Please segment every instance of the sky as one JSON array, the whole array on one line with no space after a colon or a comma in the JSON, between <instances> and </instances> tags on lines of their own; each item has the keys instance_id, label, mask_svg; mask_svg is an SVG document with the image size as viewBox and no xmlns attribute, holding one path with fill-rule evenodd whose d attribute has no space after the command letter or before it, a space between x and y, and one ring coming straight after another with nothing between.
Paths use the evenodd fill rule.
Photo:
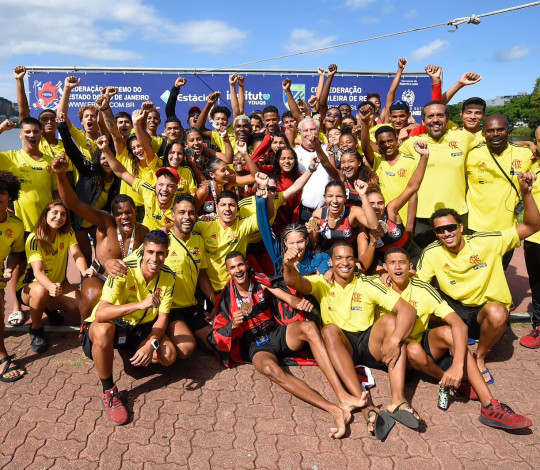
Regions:
<instances>
[{"instance_id":1,"label":"sky","mask_svg":"<svg viewBox=\"0 0 540 470\"><path fill-rule=\"evenodd\" d=\"M437 2L431 1L400 2L395 0L328 0L255 2L238 0L228 2L208 0L202 2L131 0L55 0L48 2L33 0L0 0L0 16L2 20L2 46L0 50L0 96L15 100L13 69L16 65L37 66L67 66L199 68L208 69L223 67L446 22L456 18L480 14L527 3L523 0L498 0ZM333 49L329 51L270 61L244 67L250 69L311 70L336 62L340 70L384 72L395 71L399 56L409 60L405 71L418 72L430 63L443 66L445 90L467 71L476 72L485 78L475 86L474 94L486 99L531 91L539 74L540 45L537 20L540 16L540 5L531 8L483 18L480 25L463 24L456 32L454 27L444 26L385 39Z\"/></svg>"}]
</instances>

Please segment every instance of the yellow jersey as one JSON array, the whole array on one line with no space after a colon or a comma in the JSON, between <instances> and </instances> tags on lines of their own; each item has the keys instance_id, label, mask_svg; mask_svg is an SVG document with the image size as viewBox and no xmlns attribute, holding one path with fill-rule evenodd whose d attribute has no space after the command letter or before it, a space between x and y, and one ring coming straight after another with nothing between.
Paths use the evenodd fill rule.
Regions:
<instances>
[{"instance_id":1,"label":"yellow jersey","mask_svg":"<svg viewBox=\"0 0 540 470\"><path fill-rule=\"evenodd\" d=\"M466 165L468 189L467 196L467 204L469 212L468 227L475 231L491 231L503 229L517 225L517 217L514 213L514 208L521 199L518 176L530 170L532 153L528 147L522 147L509 143L506 149L499 155L491 154L486 144L480 144L469 152ZM495 162L494 157L504 172L512 181L517 191L512 186Z\"/></svg>"},{"instance_id":2,"label":"yellow jersey","mask_svg":"<svg viewBox=\"0 0 540 470\"><path fill-rule=\"evenodd\" d=\"M418 193L417 218L429 218L439 208L452 208L460 214L467 214L465 165L469 150L479 143L476 136L464 130L454 130L450 129L437 141L427 134L408 138L399 148L402 156L413 156L418 159L419 155L414 149L414 142L421 140L427 142L430 154L425 174Z\"/></svg>"},{"instance_id":3,"label":"yellow jersey","mask_svg":"<svg viewBox=\"0 0 540 470\"><path fill-rule=\"evenodd\" d=\"M155 171L160 164L160 161L156 156L146 167L139 166L139 174L135 177L152 184L155 182ZM130 196L134 201L136 206L141 206L145 204L143 200L136 190L135 190L125 182L121 180L120 189L120 194L124 194ZM117 155L118 161L125 167L128 172L134 176L133 161L126 147L121 154Z\"/></svg>"},{"instance_id":4,"label":"yellow jersey","mask_svg":"<svg viewBox=\"0 0 540 470\"><path fill-rule=\"evenodd\" d=\"M508 308L513 303L502 265L502 257L507 251L520 246L520 240L515 226L502 231L478 232L472 235L464 235L465 246L457 255L448 251L439 240L429 245L423 252L417 266L417 277L426 282L430 282L433 277L437 278L440 288L444 293L467 306L481 306L487 302L494 301L502 303Z\"/></svg>"},{"instance_id":5,"label":"yellow jersey","mask_svg":"<svg viewBox=\"0 0 540 470\"><path fill-rule=\"evenodd\" d=\"M233 251L240 251L245 257L248 241L248 236L258 231L258 227L256 215L244 219L238 217L230 227L223 228L218 220L212 221L198 221L195 225L193 231L201 234L204 240L208 257L208 266L207 273L210 280L215 291L221 291L229 280L229 276L225 269L225 258L227 254Z\"/></svg>"},{"instance_id":6,"label":"yellow jersey","mask_svg":"<svg viewBox=\"0 0 540 470\"><path fill-rule=\"evenodd\" d=\"M33 232L27 237L25 249L28 265L34 262L41 261L44 265L44 272L52 283L62 283L66 278L66 272L69 253L69 249L73 246L78 244L74 233L71 228L68 233L57 234L52 245L52 252L48 255L41 247ZM37 282L35 278L33 282Z\"/></svg>"},{"instance_id":7,"label":"yellow jersey","mask_svg":"<svg viewBox=\"0 0 540 470\"><path fill-rule=\"evenodd\" d=\"M256 196L251 196L241 200L239 203L239 214L242 218L246 218L255 214L256 214ZM279 192L274 198L274 213L272 217L269 221L270 226L272 226L276 218L278 209L285 204L283 196L283 192ZM262 238L259 232L255 232L255 233L248 236L248 244L255 244L261 242Z\"/></svg>"},{"instance_id":8,"label":"yellow jersey","mask_svg":"<svg viewBox=\"0 0 540 470\"><path fill-rule=\"evenodd\" d=\"M86 159L90 161L92 160L92 154L97 151L98 148L96 142L88 137L84 131L72 125L69 130L74 142L75 142Z\"/></svg>"},{"instance_id":9,"label":"yellow jersey","mask_svg":"<svg viewBox=\"0 0 540 470\"><path fill-rule=\"evenodd\" d=\"M351 282L343 288L336 281L330 286L321 274L305 276L312 286L311 294L320 302L321 317L324 324L334 324L344 331L353 332L360 332L366 330L374 324L375 307L380 306L387 310L393 310L400 297L395 291L383 285L377 276L367 276L356 273Z\"/></svg>"},{"instance_id":10,"label":"yellow jersey","mask_svg":"<svg viewBox=\"0 0 540 470\"><path fill-rule=\"evenodd\" d=\"M165 265L152 280L147 284L141 271L141 267L142 258L135 259L127 257L125 261L128 271L125 277L120 277L114 278L109 276L104 284L100 300L106 301L113 305L124 305L142 301L152 294L156 292L160 293L161 301L158 308L149 308L145 310L138 310L120 318L132 325L150 323L154 321L159 313L169 314L171 307L174 293L175 277L174 273ZM99 305L99 301L94 308L91 315L84 321L93 322L96 318L96 313Z\"/></svg>"},{"instance_id":11,"label":"yellow jersey","mask_svg":"<svg viewBox=\"0 0 540 470\"><path fill-rule=\"evenodd\" d=\"M159 135L155 136L151 136L151 145L154 152L157 155L162 145L165 138L166 137L160 136L162 135Z\"/></svg>"},{"instance_id":12,"label":"yellow jersey","mask_svg":"<svg viewBox=\"0 0 540 470\"><path fill-rule=\"evenodd\" d=\"M195 176L193 170L189 167L181 165L176 170L178 173L179 177L177 194L182 194L186 193L191 194L195 194L198 188L198 187L195 181ZM145 180L155 186L157 179L153 171L150 178Z\"/></svg>"},{"instance_id":13,"label":"yellow jersey","mask_svg":"<svg viewBox=\"0 0 540 470\"><path fill-rule=\"evenodd\" d=\"M3 277L5 261L10 253L21 253L25 251L24 232L24 226L21 220L9 211L6 211L7 217L5 221L0 223L0 278ZM0 290L4 289L7 283L0 281Z\"/></svg>"},{"instance_id":14,"label":"yellow jersey","mask_svg":"<svg viewBox=\"0 0 540 470\"><path fill-rule=\"evenodd\" d=\"M52 170L52 159L49 155L45 154L38 160L34 159L21 149L17 151L0 152L0 170L12 172L18 179L21 184L21 188L18 200L13 202L16 214L22 221L27 232L33 231L43 210L53 200L53 193L57 188L57 180L56 176Z\"/></svg>"},{"instance_id":15,"label":"yellow jersey","mask_svg":"<svg viewBox=\"0 0 540 470\"><path fill-rule=\"evenodd\" d=\"M536 161L529 170L537 174L537 180L533 183L532 192L533 197L538 207L540 207L540 161ZM526 239L528 241L540 244L540 232L536 232L536 233Z\"/></svg>"},{"instance_id":16,"label":"yellow jersey","mask_svg":"<svg viewBox=\"0 0 540 470\"><path fill-rule=\"evenodd\" d=\"M164 210L160 208L155 191L155 187L148 183L136 177L131 188L139 195L143 202L145 209L145 215L143 223L149 230L159 230L165 225L173 221L173 210L174 198L171 199L169 207Z\"/></svg>"},{"instance_id":17,"label":"yellow jersey","mask_svg":"<svg viewBox=\"0 0 540 470\"><path fill-rule=\"evenodd\" d=\"M403 291L399 296L416 309L417 315L414 327L406 342L420 342L424 333L428 328L429 319L431 314L443 319L449 314L455 312L440 295L433 286L416 278L411 278L407 287ZM386 314L397 315L390 310L378 307L377 312L379 316Z\"/></svg>"},{"instance_id":18,"label":"yellow jersey","mask_svg":"<svg viewBox=\"0 0 540 470\"><path fill-rule=\"evenodd\" d=\"M378 153L375 153L375 158L373 164L373 169L376 173L378 178L380 187L385 200L386 205L401 195L407 186L409 181L416 169L418 164L418 160L411 156L407 156L399 155L393 162L389 162ZM405 226L407 223L409 202L399 210L399 214Z\"/></svg>"}]
</instances>

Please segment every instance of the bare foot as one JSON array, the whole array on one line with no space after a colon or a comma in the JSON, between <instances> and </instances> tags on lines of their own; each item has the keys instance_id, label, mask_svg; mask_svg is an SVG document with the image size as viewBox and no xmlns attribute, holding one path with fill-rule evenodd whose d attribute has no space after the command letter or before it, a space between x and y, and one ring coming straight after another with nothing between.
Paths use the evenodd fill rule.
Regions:
<instances>
[{"instance_id":1,"label":"bare foot","mask_svg":"<svg viewBox=\"0 0 540 470\"><path fill-rule=\"evenodd\" d=\"M360 398L345 393L345 395L339 400L341 409L348 412L351 412L359 408L364 408L368 404L369 396L369 392L363 391Z\"/></svg>"},{"instance_id":2,"label":"bare foot","mask_svg":"<svg viewBox=\"0 0 540 470\"><path fill-rule=\"evenodd\" d=\"M367 427L368 432L372 434L373 436L375 429L375 422L377 418L377 414L379 413L379 409L374 406L368 406L370 407L365 407L362 411L363 416L366 421Z\"/></svg>"},{"instance_id":3,"label":"bare foot","mask_svg":"<svg viewBox=\"0 0 540 470\"><path fill-rule=\"evenodd\" d=\"M351 421L352 417L351 413L347 411L337 408L336 412L331 412L335 422L336 427L330 428L329 437L335 439L339 439L343 437L346 431L346 425Z\"/></svg>"}]
</instances>

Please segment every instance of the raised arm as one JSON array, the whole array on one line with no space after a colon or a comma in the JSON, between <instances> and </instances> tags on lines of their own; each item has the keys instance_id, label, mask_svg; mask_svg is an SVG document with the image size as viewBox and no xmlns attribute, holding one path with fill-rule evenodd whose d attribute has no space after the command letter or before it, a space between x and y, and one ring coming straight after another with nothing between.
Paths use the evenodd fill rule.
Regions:
<instances>
[{"instance_id":1,"label":"raised arm","mask_svg":"<svg viewBox=\"0 0 540 470\"><path fill-rule=\"evenodd\" d=\"M395 94L401 80L402 74L407 62L406 58L398 58L398 68L395 76L391 84L386 98L385 107L380 116L383 123L388 123L389 121L390 107L395 98Z\"/></svg>"},{"instance_id":2,"label":"raised arm","mask_svg":"<svg viewBox=\"0 0 540 470\"><path fill-rule=\"evenodd\" d=\"M442 101L447 104L459 90L466 86L474 85L484 78L478 74L471 72L466 72L453 86L442 95Z\"/></svg>"},{"instance_id":3,"label":"raised arm","mask_svg":"<svg viewBox=\"0 0 540 470\"><path fill-rule=\"evenodd\" d=\"M283 255L283 270L284 280L287 285L300 293L305 295L311 293L312 289L311 282L300 275L300 274L296 268L295 263L301 261L299 251L293 247L289 247Z\"/></svg>"},{"instance_id":4,"label":"raised arm","mask_svg":"<svg viewBox=\"0 0 540 470\"><path fill-rule=\"evenodd\" d=\"M339 180L340 176L339 171L333 166L328 157L322 148L320 142L318 135L312 135L308 138L312 139L313 144L318 157L325 170L326 170L331 179L335 180Z\"/></svg>"},{"instance_id":5,"label":"raised arm","mask_svg":"<svg viewBox=\"0 0 540 470\"><path fill-rule=\"evenodd\" d=\"M291 90L292 80L287 78L282 81L282 87L287 97L287 103L292 114L297 123L301 122L304 118L304 117L299 108L292 94Z\"/></svg>"},{"instance_id":6,"label":"raised arm","mask_svg":"<svg viewBox=\"0 0 540 470\"><path fill-rule=\"evenodd\" d=\"M24 77L26 73L26 68L23 66L16 66L14 69L14 76L16 83L16 88L17 100L19 112L19 121L27 117L30 117L30 110L25 90L24 81Z\"/></svg>"},{"instance_id":7,"label":"raised arm","mask_svg":"<svg viewBox=\"0 0 540 470\"><path fill-rule=\"evenodd\" d=\"M352 219L351 224L354 228L359 223L368 229L375 230L379 228L379 222L373 208L370 203L366 194L368 187L368 183L358 179L354 183L354 187L361 198L362 203L362 207L352 206L350 212L350 216Z\"/></svg>"},{"instance_id":8,"label":"raised arm","mask_svg":"<svg viewBox=\"0 0 540 470\"><path fill-rule=\"evenodd\" d=\"M234 73L234 74L229 75L229 81L231 105L233 112L233 121L240 113L241 115L238 100L238 96L236 90L236 85L238 81L238 74Z\"/></svg>"},{"instance_id":9,"label":"raised arm","mask_svg":"<svg viewBox=\"0 0 540 470\"><path fill-rule=\"evenodd\" d=\"M8 119L7 119L0 123L0 134L2 134L2 133L16 128L17 126L17 124L13 122Z\"/></svg>"},{"instance_id":10,"label":"raised arm","mask_svg":"<svg viewBox=\"0 0 540 470\"><path fill-rule=\"evenodd\" d=\"M130 173L127 170L121 162L114 156L109 148L107 140L103 135L96 141L97 146L101 150L103 155L105 156L110 167L117 177L121 179L130 186L132 186L136 178Z\"/></svg>"},{"instance_id":11,"label":"raised arm","mask_svg":"<svg viewBox=\"0 0 540 470\"><path fill-rule=\"evenodd\" d=\"M147 164L150 164L156 157L153 149L151 144L151 140L150 136L146 133L146 128L148 112L145 108L142 110L135 110L132 116L133 124L136 136L139 143L142 146ZM151 104L151 108L153 108L153 103L147 102Z\"/></svg>"},{"instance_id":12,"label":"raised arm","mask_svg":"<svg viewBox=\"0 0 540 470\"><path fill-rule=\"evenodd\" d=\"M414 149L420 156L420 160L416 169L403 192L395 199L390 202L387 206L388 218L393 221L395 221L398 212L412 197L419 189L426 170L429 157L429 149L427 143L421 140L417 140L414 144Z\"/></svg>"},{"instance_id":13,"label":"raised arm","mask_svg":"<svg viewBox=\"0 0 540 470\"><path fill-rule=\"evenodd\" d=\"M177 99L180 92L181 87L186 86L187 80L183 77L178 77L175 82L171 90L167 101L165 110L167 118L172 117L176 117L176 109Z\"/></svg>"},{"instance_id":14,"label":"raised arm","mask_svg":"<svg viewBox=\"0 0 540 470\"><path fill-rule=\"evenodd\" d=\"M322 67L318 67L318 71L317 69L319 80L318 78L318 83L316 91L316 95L315 95L319 103L320 101L321 95L324 84L325 73L325 69Z\"/></svg>"},{"instance_id":15,"label":"raised arm","mask_svg":"<svg viewBox=\"0 0 540 470\"><path fill-rule=\"evenodd\" d=\"M332 82L335 75L337 73L338 67L335 63L328 66L328 77L323 87L321 94L319 98L319 110L322 118L325 116L328 109L327 102Z\"/></svg>"},{"instance_id":16,"label":"raised arm","mask_svg":"<svg viewBox=\"0 0 540 470\"><path fill-rule=\"evenodd\" d=\"M71 161L81 176L92 176L92 168L88 161L84 156L70 134L67 122L66 122L64 113L57 113L57 128L64 147L65 152L67 156Z\"/></svg>"},{"instance_id":17,"label":"raised arm","mask_svg":"<svg viewBox=\"0 0 540 470\"><path fill-rule=\"evenodd\" d=\"M95 101L105 122L108 131L112 137L116 153L119 155L123 152L126 147L126 141L118 129L116 121L110 107L110 99L118 92L118 88L114 87L107 87L102 90L102 92Z\"/></svg>"},{"instance_id":18,"label":"raised arm","mask_svg":"<svg viewBox=\"0 0 540 470\"><path fill-rule=\"evenodd\" d=\"M370 126L371 106L365 105L359 109L358 114L360 118L360 140L362 149L367 160L369 164L373 166L373 163L375 159L375 153L371 144L370 133L369 134Z\"/></svg>"},{"instance_id":19,"label":"raised arm","mask_svg":"<svg viewBox=\"0 0 540 470\"><path fill-rule=\"evenodd\" d=\"M64 81L64 89L62 93L61 98L57 110L57 114L62 113L66 116L66 121L69 129L71 128L72 124L68 117L69 100L71 92L81 83L81 79L77 77L73 76L68 76Z\"/></svg>"},{"instance_id":20,"label":"raised arm","mask_svg":"<svg viewBox=\"0 0 540 470\"><path fill-rule=\"evenodd\" d=\"M284 201L288 201L290 199L307 184L312 175L317 169L320 162L319 157L313 156L307 171L300 176L292 185L283 192L283 197Z\"/></svg>"},{"instance_id":21,"label":"raised arm","mask_svg":"<svg viewBox=\"0 0 540 470\"><path fill-rule=\"evenodd\" d=\"M243 76L239 75L237 76L238 88L238 97L239 115L241 115L245 114L245 81L247 79Z\"/></svg>"},{"instance_id":22,"label":"raised arm","mask_svg":"<svg viewBox=\"0 0 540 470\"><path fill-rule=\"evenodd\" d=\"M432 93L431 100L436 101L442 101L442 72L443 72L441 67L436 65L428 65L424 68L426 72L432 81Z\"/></svg>"},{"instance_id":23,"label":"raised arm","mask_svg":"<svg viewBox=\"0 0 540 470\"><path fill-rule=\"evenodd\" d=\"M516 227L520 240L522 240L532 235L540 230L540 214L536 203L532 195L532 186L538 176L534 173L525 173L518 176L518 177L522 198L524 205L524 211L523 222Z\"/></svg>"},{"instance_id":24,"label":"raised arm","mask_svg":"<svg viewBox=\"0 0 540 470\"><path fill-rule=\"evenodd\" d=\"M221 91L214 91L208 95L206 104L202 110L195 124L195 128L199 129L204 137L210 137L212 131L206 129L205 124L211 109L214 107L221 96Z\"/></svg>"}]
</instances>

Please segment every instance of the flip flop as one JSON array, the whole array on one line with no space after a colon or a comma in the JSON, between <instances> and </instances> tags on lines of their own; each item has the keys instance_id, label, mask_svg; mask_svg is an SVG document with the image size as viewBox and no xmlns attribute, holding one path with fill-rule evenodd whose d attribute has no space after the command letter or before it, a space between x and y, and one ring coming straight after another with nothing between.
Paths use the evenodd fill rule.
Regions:
<instances>
[{"instance_id":1,"label":"flip flop","mask_svg":"<svg viewBox=\"0 0 540 470\"><path fill-rule=\"evenodd\" d=\"M10 382L14 382L24 377L24 373L20 375L8 378L5 378L4 375L8 373L13 371L18 370L18 367L14 365L12 367L12 360L16 355L9 355L0 360L0 365L5 364L3 370L0 374L0 382L4 382L8 383Z\"/></svg>"},{"instance_id":2,"label":"flip flop","mask_svg":"<svg viewBox=\"0 0 540 470\"><path fill-rule=\"evenodd\" d=\"M487 385L492 385L494 382L494 378L489 369L489 368L485 367L487 368L483 371L481 373L483 377L487 374L489 374L489 380L487 381L486 382Z\"/></svg>"},{"instance_id":3,"label":"flip flop","mask_svg":"<svg viewBox=\"0 0 540 470\"><path fill-rule=\"evenodd\" d=\"M14 326L20 326L24 324L24 314L23 312L19 310L14 312L9 315L8 320L9 325Z\"/></svg>"},{"instance_id":4,"label":"flip flop","mask_svg":"<svg viewBox=\"0 0 540 470\"><path fill-rule=\"evenodd\" d=\"M403 402L396 407L393 412L389 413L394 419L410 429L418 429L419 425L419 421L410 410L401 409L401 406L408 405L414 412L414 408L407 402Z\"/></svg>"},{"instance_id":5,"label":"flip flop","mask_svg":"<svg viewBox=\"0 0 540 470\"><path fill-rule=\"evenodd\" d=\"M392 415L386 411L378 412L374 410L370 410L367 417L371 416L371 413L376 413L377 417L374 423L374 433L377 439L381 441L385 439L391 430L394 426L396 421Z\"/></svg>"}]
</instances>

